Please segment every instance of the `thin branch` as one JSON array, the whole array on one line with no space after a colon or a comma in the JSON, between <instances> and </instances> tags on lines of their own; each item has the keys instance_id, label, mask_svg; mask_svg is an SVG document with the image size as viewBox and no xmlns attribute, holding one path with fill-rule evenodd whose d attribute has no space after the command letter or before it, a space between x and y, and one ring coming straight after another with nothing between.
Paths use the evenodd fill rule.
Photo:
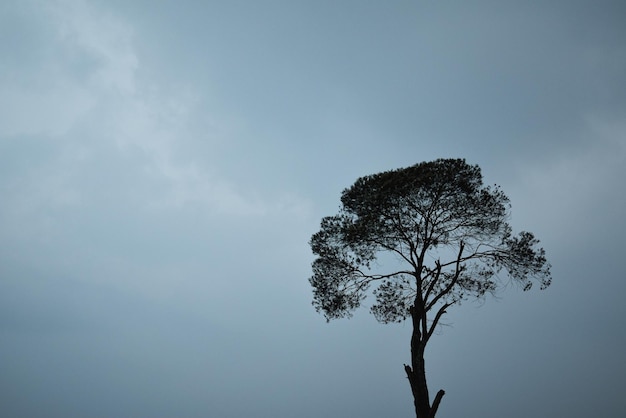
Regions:
<instances>
[{"instance_id":1,"label":"thin branch","mask_svg":"<svg viewBox=\"0 0 626 418\"><path fill-rule=\"evenodd\" d=\"M381 247L386 250L393 252L397 254L404 260L408 263L412 265L413 265L411 259L406 256L402 251L392 246L390 246L378 240L373 239L369 241Z\"/></svg>"},{"instance_id":2,"label":"thin branch","mask_svg":"<svg viewBox=\"0 0 626 418\"><path fill-rule=\"evenodd\" d=\"M414 256L415 250L415 246L412 239L408 236L402 224L401 214L397 212L397 222L395 225L397 230L400 234L404 243L408 244L409 248L409 258L403 257L413 268L417 268L417 264ZM392 218L392 222L394 221Z\"/></svg>"},{"instance_id":3,"label":"thin branch","mask_svg":"<svg viewBox=\"0 0 626 418\"><path fill-rule=\"evenodd\" d=\"M480 251L475 251L467 256L466 256L441 264L443 268L444 267L461 263L474 259L479 259L485 257L493 258L500 255L500 253L506 255L506 252L498 249L494 249L491 251L486 251L478 252Z\"/></svg>"},{"instance_id":4,"label":"thin branch","mask_svg":"<svg viewBox=\"0 0 626 418\"><path fill-rule=\"evenodd\" d=\"M464 247L464 243L462 241L459 246L459 251L457 256L454 275L452 279L445 289L435 296L431 302L427 305L426 310L430 310L441 298L449 293L456 284L457 282L463 267L461 265L462 255Z\"/></svg>"},{"instance_id":5,"label":"thin branch","mask_svg":"<svg viewBox=\"0 0 626 418\"><path fill-rule=\"evenodd\" d=\"M363 272L360 270L356 270L360 276L362 278L371 281L381 280L397 276L404 275L414 275L414 273L410 271L406 271L402 270L391 273L385 274L367 274Z\"/></svg>"},{"instance_id":6,"label":"thin branch","mask_svg":"<svg viewBox=\"0 0 626 418\"><path fill-rule=\"evenodd\" d=\"M436 315L432 322L430 329L429 328L425 334L424 341L427 342L433 334L436 327L443 314L445 314L447 308L453 305L453 301L445 304L438 310Z\"/></svg>"},{"instance_id":7,"label":"thin branch","mask_svg":"<svg viewBox=\"0 0 626 418\"><path fill-rule=\"evenodd\" d=\"M437 259L436 264L435 274L431 275L432 279L428 289L427 290L424 297L424 300L428 300L429 297L435 286L439 280L441 273L442 268L440 263Z\"/></svg>"}]
</instances>

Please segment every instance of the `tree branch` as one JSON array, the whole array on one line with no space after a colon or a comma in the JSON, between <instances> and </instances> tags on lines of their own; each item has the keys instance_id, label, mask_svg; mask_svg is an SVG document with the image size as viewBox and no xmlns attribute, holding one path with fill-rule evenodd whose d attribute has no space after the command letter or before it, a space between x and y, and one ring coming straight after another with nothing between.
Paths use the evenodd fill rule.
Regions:
<instances>
[{"instance_id":1,"label":"tree branch","mask_svg":"<svg viewBox=\"0 0 626 418\"><path fill-rule=\"evenodd\" d=\"M413 265L413 264L412 260L408 257L400 250L392 246L390 246L378 240L373 240L372 238L371 242L381 247L386 250L393 252L397 254L404 260L411 265Z\"/></svg>"},{"instance_id":2,"label":"tree branch","mask_svg":"<svg viewBox=\"0 0 626 418\"><path fill-rule=\"evenodd\" d=\"M436 315L430 327L425 334L424 338L425 344L429 340L433 333L438 323L442 316L446 313L446 309L452 305L454 303L446 303L438 310Z\"/></svg>"},{"instance_id":3,"label":"tree branch","mask_svg":"<svg viewBox=\"0 0 626 418\"><path fill-rule=\"evenodd\" d=\"M454 276L446 288L436 295L430 303L426 306L426 310L430 310L439 300L450 292L457 282L459 277L462 270L461 262L462 258L462 254L464 249L464 244L462 241L459 246L459 252L457 256Z\"/></svg>"},{"instance_id":4,"label":"tree branch","mask_svg":"<svg viewBox=\"0 0 626 418\"><path fill-rule=\"evenodd\" d=\"M438 409L440 403L442 399L445 394L445 390L439 390L434 399L433 404L431 408L430 417L428 418L434 418Z\"/></svg>"},{"instance_id":5,"label":"tree branch","mask_svg":"<svg viewBox=\"0 0 626 418\"><path fill-rule=\"evenodd\" d=\"M370 281L374 281L381 280L397 276L404 275L413 275L413 273L414 272L401 270L402 271L397 271L392 273L386 274L366 274L360 271L359 272L359 273L363 279Z\"/></svg>"},{"instance_id":6,"label":"tree branch","mask_svg":"<svg viewBox=\"0 0 626 418\"><path fill-rule=\"evenodd\" d=\"M429 295L430 295L439 279L441 272L441 265L438 259L436 262L436 267L435 274L431 274L432 279L430 284L425 294L424 299L424 300L428 300Z\"/></svg>"},{"instance_id":7,"label":"tree branch","mask_svg":"<svg viewBox=\"0 0 626 418\"><path fill-rule=\"evenodd\" d=\"M477 250L470 254L445 263L441 263L442 267L446 267L451 265L456 264L468 261L474 259L479 259L484 257L493 259L494 258L508 255L506 251L498 248L492 247L492 249L488 251L477 251ZM481 244L481 246L486 246L486 244Z\"/></svg>"},{"instance_id":8,"label":"tree branch","mask_svg":"<svg viewBox=\"0 0 626 418\"><path fill-rule=\"evenodd\" d=\"M414 257L414 253L416 255L414 242L407 234L402 222L401 214L396 212L396 217L389 219L394 223L395 229L399 232L404 243L408 245L409 253L409 258L405 257L402 253L403 258L414 268L417 268L417 262Z\"/></svg>"}]
</instances>

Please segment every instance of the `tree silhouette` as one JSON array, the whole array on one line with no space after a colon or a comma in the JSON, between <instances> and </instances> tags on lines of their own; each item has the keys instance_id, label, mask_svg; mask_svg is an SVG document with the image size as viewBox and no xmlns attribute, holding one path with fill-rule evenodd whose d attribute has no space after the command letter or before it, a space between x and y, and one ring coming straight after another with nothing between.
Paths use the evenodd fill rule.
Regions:
<instances>
[{"instance_id":1,"label":"tree silhouette","mask_svg":"<svg viewBox=\"0 0 626 418\"><path fill-rule=\"evenodd\" d=\"M467 299L481 298L512 281L520 284L524 290L530 289L534 280L544 289L551 283L550 266L532 233L522 232L515 237L507 221L510 207L509 200L498 186L484 186L479 166L467 164L464 159L440 159L408 167L362 177L342 193L340 213L322 219L320 231L313 235L310 244L316 258L312 265L313 275L309 280L313 288L313 305L327 320L350 316L369 293L376 298L370 312L382 323L400 322L409 318L412 322L411 363L403 365L413 394L417 418L434 418L445 391L439 390L431 403L426 379L424 357L425 349L442 317L450 307ZM381 261L383 254L394 255L393 263L388 257ZM382 268L390 264L394 267L388 270Z\"/></svg>"}]
</instances>

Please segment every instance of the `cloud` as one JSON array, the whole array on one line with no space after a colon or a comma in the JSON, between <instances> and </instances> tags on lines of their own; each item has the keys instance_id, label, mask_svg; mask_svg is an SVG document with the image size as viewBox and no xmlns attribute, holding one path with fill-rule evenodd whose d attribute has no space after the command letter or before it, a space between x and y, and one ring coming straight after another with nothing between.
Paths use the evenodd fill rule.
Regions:
<instances>
[{"instance_id":1,"label":"cloud","mask_svg":"<svg viewBox=\"0 0 626 418\"><path fill-rule=\"evenodd\" d=\"M138 59L132 46L132 31L129 25L113 17L95 10L83 1L62 0L42 3L36 2L25 2L12 10L15 17L19 17L20 24L15 28L21 36L12 45L6 44L2 48L15 58L4 70L4 77L0 80L3 92L0 135L7 136L30 134L41 134L56 137L62 137L95 107L104 96L116 91L123 95L132 95L135 90L135 73L138 66ZM30 47L35 51L25 55L11 51Z\"/></svg>"},{"instance_id":2,"label":"cloud","mask_svg":"<svg viewBox=\"0 0 626 418\"><path fill-rule=\"evenodd\" d=\"M37 147L49 141L54 149L46 156L45 173L20 179L22 185L13 187L14 199L26 202L50 202L45 194L52 194L69 204L85 204L91 201L102 201L98 194L114 198L139 200L148 208L179 208L187 206L200 206L220 216L261 216L275 210L301 214L306 204L300 198L279 193L268 198L263 191L256 193L244 192L240 186L224 178L212 164L220 155L194 155L193 144L200 140L210 144L219 140L206 131L198 130L195 118L201 117L200 99L189 85L176 89L156 83L141 71L141 57L135 46L133 26L121 18L81 0L60 0L46 3L44 7L34 1L13 9L13 13L25 21L23 38L32 39L39 52L30 58L28 65L17 55L0 81L3 94L0 100L0 137L2 141L15 141L10 147L15 153L25 153L24 137L30 136ZM101 181L97 190L85 179L99 177ZM2 49L22 48L17 44Z\"/></svg>"},{"instance_id":3,"label":"cloud","mask_svg":"<svg viewBox=\"0 0 626 418\"><path fill-rule=\"evenodd\" d=\"M39 277L55 282L64 279L100 284L165 300L175 294L190 298L201 289L216 293L234 291L213 276L230 275L228 261L242 243L256 242L255 246L276 257L270 248L283 247L294 238L287 236L287 228L308 221L311 204L296 193L278 189L271 185L228 178L219 168L229 165L228 156L220 155L219 142L226 140L246 140L235 135L225 139L218 136L223 132L237 132L236 127L208 129L204 119L212 119L212 124L227 123L208 113L193 86L167 79L159 83L142 71L141 52L135 44L135 29L122 18L83 1L50 1L42 8L34 2L22 3L11 12L20 18L21 39L30 39L32 54L26 57L16 52L5 64L0 82L0 118L0 194L3 200L0 210L0 273L4 278ZM18 41L13 45L1 45L2 50L21 49ZM204 298L197 306L207 305ZM268 243L270 231L274 241Z\"/></svg>"},{"instance_id":4,"label":"cloud","mask_svg":"<svg viewBox=\"0 0 626 418\"><path fill-rule=\"evenodd\" d=\"M139 61L132 43L133 30L129 24L102 10L97 10L83 1L77 0L61 0L48 3L47 10L56 25L58 41L63 45L64 58L77 62L87 62L96 63L89 77L89 81L95 84L100 88L115 90L127 94L134 94L136 87L135 73L138 67Z\"/></svg>"}]
</instances>

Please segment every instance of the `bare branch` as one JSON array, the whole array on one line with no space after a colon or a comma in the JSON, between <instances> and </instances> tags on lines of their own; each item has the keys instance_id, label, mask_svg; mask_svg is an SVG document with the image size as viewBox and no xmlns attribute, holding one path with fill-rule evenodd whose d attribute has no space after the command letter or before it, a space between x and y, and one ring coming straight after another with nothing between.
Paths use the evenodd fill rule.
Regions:
<instances>
[{"instance_id":1,"label":"bare branch","mask_svg":"<svg viewBox=\"0 0 626 418\"><path fill-rule=\"evenodd\" d=\"M430 310L440 299L449 294L458 281L458 279L461 273L463 268L461 264L463 249L464 251L464 244L462 241L459 246L459 250L456 261L455 268L455 272L450 282L445 289L435 296L431 302L427 304L426 310Z\"/></svg>"},{"instance_id":2,"label":"bare branch","mask_svg":"<svg viewBox=\"0 0 626 418\"><path fill-rule=\"evenodd\" d=\"M435 273L432 277L430 285L426 292L424 296L424 300L427 301L434 288L438 282L441 274L442 267L438 259L436 262L436 266Z\"/></svg>"},{"instance_id":3,"label":"bare branch","mask_svg":"<svg viewBox=\"0 0 626 418\"><path fill-rule=\"evenodd\" d=\"M424 339L426 343L430 338L434 332L441 318L446 312L447 308L453 305L454 302L450 302L441 306L439 310L437 312L430 327L425 334Z\"/></svg>"},{"instance_id":4,"label":"bare branch","mask_svg":"<svg viewBox=\"0 0 626 418\"><path fill-rule=\"evenodd\" d=\"M433 404L431 408L430 417L428 418L434 418L438 409L440 403L442 399L445 394L445 390L439 390L434 399Z\"/></svg>"}]
</instances>

